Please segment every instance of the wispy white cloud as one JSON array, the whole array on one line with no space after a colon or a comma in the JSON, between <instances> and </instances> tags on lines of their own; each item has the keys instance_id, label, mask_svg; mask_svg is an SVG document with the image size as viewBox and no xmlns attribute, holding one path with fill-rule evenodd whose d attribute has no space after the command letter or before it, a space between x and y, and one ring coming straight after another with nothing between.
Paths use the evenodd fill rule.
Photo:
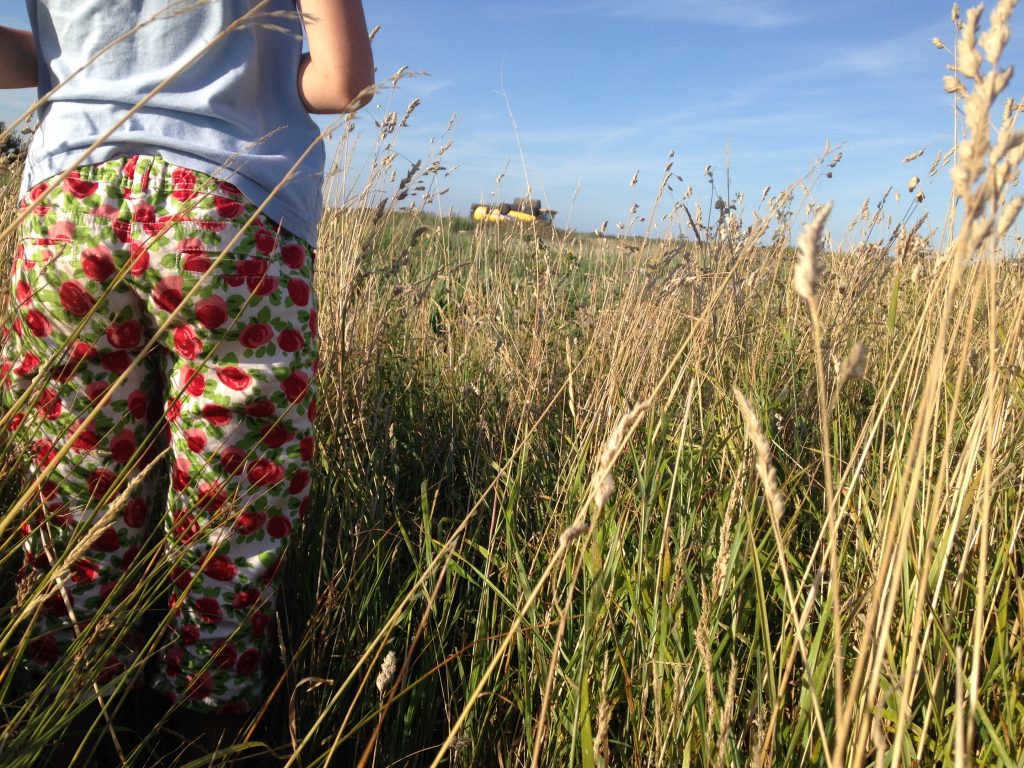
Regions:
<instances>
[{"instance_id":1,"label":"wispy white cloud","mask_svg":"<svg viewBox=\"0 0 1024 768\"><path fill-rule=\"evenodd\" d=\"M821 60L815 63L817 67L838 72L882 76L892 76L925 66L939 70L944 62L945 52L936 51L930 41L942 28L933 25L926 28L918 28L897 36L870 42L862 42L825 53L821 56Z\"/></svg>"},{"instance_id":2,"label":"wispy white cloud","mask_svg":"<svg viewBox=\"0 0 1024 768\"><path fill-rule=\"evenodd\" d=\"M628 2L617 0L590 0L577 4L574 11L619 17L635 17L656 22L677 21L681 20L707 23L717 25L750 28L774 28L794 25L802 20L782 3L775 0L635 0Z\"/></svg>"}]
</instances>

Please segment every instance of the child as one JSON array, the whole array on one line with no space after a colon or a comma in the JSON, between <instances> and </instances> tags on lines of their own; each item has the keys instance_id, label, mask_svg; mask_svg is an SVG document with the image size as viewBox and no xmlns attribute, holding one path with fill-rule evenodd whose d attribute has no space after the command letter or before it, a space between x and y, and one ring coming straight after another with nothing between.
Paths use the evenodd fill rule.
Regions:
<instances>
[{"instance_id":1,"label":"child","mask_svg":"<svg viewBox=\"0 0 1024 768\"><path fill-rule=\"evenodd\" d=\"M286 0L27 0L32 32L0 28L0 88L37 86L46 100L27 157L12 289L12 330L4 345L2 380L12 425L30 443L36 492L23 517L27 559L18 587L42 600L26 656L37 678L63 659L76 634L104 606L128 598L145 567L136 561L151 530L165 530L162 554L172 575L170 625L151 685L185 710L178 723L187 735L216 739L262 700L277 575L291 532L306 509L315 412L316 302L311 283L325 157L317 128L306 113L335 113L363 106L373 80L372 55L360 0ZM135 663L145 636L128 628L119 634L100 683ZM152 467L167 447L170 490Z\"/></svg>"}]
</instances>

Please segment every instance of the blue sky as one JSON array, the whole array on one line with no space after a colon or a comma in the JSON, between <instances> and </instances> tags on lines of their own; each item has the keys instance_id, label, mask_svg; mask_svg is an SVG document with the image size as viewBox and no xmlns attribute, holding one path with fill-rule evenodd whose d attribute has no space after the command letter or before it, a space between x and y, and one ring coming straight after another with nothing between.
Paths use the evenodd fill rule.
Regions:
<instances>
[{"instance_id":1,"label":"blue sky","mask_svg":"<svg viewBox=\"0 0 1024 768\"><path fill-rule=\"evenodd\" d=\"M802 177L828 141L843 152L843 161L814 190L815 200L834 200L833 228L850 220L868 197L874 203L892 186L903 191L910 175L920 175L932 215L942 216L948 191L945 170L933 179L926 174L937 153L952 143L952 101L940 84L951 55L932 46L932 37L954 42L947 0L818 0L593 0L425 3L420 0L363 1L369 24L382 26L374 47L380 81L403 66L430 74L402 80L396 91L382 94L360 119L366 147L377 133L369 119L397 109L399 116L414 97L423 102L398 140L404 163L430 156L454 113L458 117L445 165L457 166L437 207L464 213L472 202L524 194L524 160L534 195L559 212L557 223L586 230L628 221L634 202L643 216L651 208L669 151L675 151L674 169L685 181L673 185L678 196L691 183L706 203L709 191L703 168L713 165L717 184L724 182L727 154L733 191L745 191L748 211L768 184L776 191ZM9 120L30 100L25 92L0 93L0 119ZM0 23L24 23L19 0L6 0ZM1015 39L1004 60L1020 64L1024 47ZM901 217L911 202L905 193L900 202L890 199L892 215ZM900 159L923 147L922 158L906 166ZM498 189L495 178L507 171Z\"/></svg>"}]
</instances>

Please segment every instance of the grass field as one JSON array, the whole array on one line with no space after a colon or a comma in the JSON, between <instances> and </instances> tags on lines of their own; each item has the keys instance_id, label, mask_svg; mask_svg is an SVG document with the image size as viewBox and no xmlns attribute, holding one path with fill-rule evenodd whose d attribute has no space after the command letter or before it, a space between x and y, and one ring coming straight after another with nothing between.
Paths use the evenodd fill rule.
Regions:
<instances>
[{"instance_id":1,"label":"grass field","mask_svg":"<svg viewBox=\"0 0 1024 768\"><path fill-rule=\"evenodd\" d=\"M955 766L1024 765L1024 413L1024 269L1015 228L1024 140L998 58L1005 25L997 13L992 31L975 30L979 17L966 13L958 55L964 139L932 172L953 174L955 193L945 219L921 219L911 191L849 224L831 220L814 184L836 158L828 154L792 188L725 212L665 194L647 217L686 231L686 239L587 236L546 228L482 227L421 212L444 180L444 150L409 170L392 151L404 120L384 121L370 179L346 178L347 138L331 184L352 186L347 207L326 214L318 259L322 349L316 496L286 566L276 685L250 734L288 765L459 766ZM5 620L0 628L1 763L31 766L69 724L74 693L91 687L102 662L60 664L41 689L21 691L14 680L32 612L13 595L20 546L11 524L3 542ZM136 617L165 574L146 573L139 597L82 630L81 645L103 649L110 631ZM8 505L22 489L22 453L14 432L0 460ZM0 226L15 218L15 182L7 175ZM106 725L98 719L82 753L92 751ZM113 710L125 699L121 690L106 699ZM145 746L125 758L145 765Z\"/></svg>"}]
</instances>

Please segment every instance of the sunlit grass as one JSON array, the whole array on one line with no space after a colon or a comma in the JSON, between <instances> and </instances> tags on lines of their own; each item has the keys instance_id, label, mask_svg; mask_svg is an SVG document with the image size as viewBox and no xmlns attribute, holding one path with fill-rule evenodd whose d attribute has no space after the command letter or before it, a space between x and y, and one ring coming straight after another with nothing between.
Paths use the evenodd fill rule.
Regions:
<instances>
[{"instance_id":1,"label":"sunlit grass","mask_svg":"<svg viewBox=\"0 0 1024 768\"><path fill-rule=\"evenodd\" d=\"M383 121L369 178L349 179L347 132L333 182L345 187L348 205L325 216L318 266L322 344L318 452L313 502L284 572L277 683L251 734L289 765L795 765L1017 765L1024 742L1024 589L1021 578L1024 370L1024 277L1010 224L1022 149L1015 108L1005 110L993 152L987 117L1002 110L994 74L962 70L969 121L959 156L956 234L935 251L922 239L940 220L908 229L871 210L849 228L846 239L798 241L791 222L823 212L814 184L836 158L826 155L804 180L749 210L704 213L682 196L663 225L689 233L684 239L591 237L542 228L479 227L422 212L446 185L443 152L410 169L394 149L404 119ZM58 666L47 690L23 691L12 682L29 620L12 592L19 545L10 530L3 544L9 622L2 643L3 764L30 765L68 726L70 693L89 688L103 661ZM82 647L102 648L113 627L131 624L167 576L155 565L144 571L139 591L82 634ZM0 461L8 499L21 490L19 435L13 434ZM14 217L14 180L6 176L2 220ZM128 761L145 765L145 746Z\"/></svg>"}]
</instances>

